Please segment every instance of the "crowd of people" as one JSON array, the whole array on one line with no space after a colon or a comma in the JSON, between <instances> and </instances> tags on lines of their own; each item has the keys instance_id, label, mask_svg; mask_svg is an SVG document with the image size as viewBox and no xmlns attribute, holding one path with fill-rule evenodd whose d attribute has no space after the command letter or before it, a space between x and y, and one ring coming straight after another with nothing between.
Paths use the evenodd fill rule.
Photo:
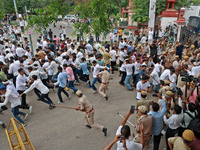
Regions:
<instances>
[{"instance_id":1,"label":"crowd of people","mask_svg":"<svg viewBox=\"0 0 200 150\"><path fill-rule=\"evenodd\" d=\"M62 105L63 101L61 93L70 99L68 90L72 89L73 93L77 95L79 106L74 109L85 112L85 122L86 127L99 129L107 136L107 128L94 122L94 108L82 91L78 90L80 82L85 82L85 86L88 86L88 90L92 89L94 94L99 92L106 101L110 99L106 92L110 81L113 77L120 78L119 82L119 86L126 86L127 90L137 92L135 100L136 104L134 113L137 113L135 129L135 135L131 139L131 128L125 124L133 112L129 111L122 121L116 133L116 137L104 150L109 150L116 143L119 150L127 149L130 150L147 150L151 139L153 139L153 149L158 150L160 142L162 136L165 136L167 150L190 150L198 150L200 147L200 105L199 85L200 69L200 40L197 46L190 43L183 43L176 41L176 33L171 30L167 29L164 32L150 29L147 34L145 29L142 33L138 28L134 32L130 31L129 36L125 37L121 28L116 27L110 34L110 39L104 43L99 40L95 42L93 35L91 33L87 42L81 40L78 42L67 37L67 33L64 26L59 27L60 33L58 38L51 29L43 31L43 35L39 36L37 40L37 46L34 56L30 50L28 40L24 35L23 23L20 23L21 29L7 25L0 29L0 75L1 111L7 109L6 104L10 102L13 115L20 123L26 126L25 119L32 110L32 106L27 104L26 100L29 92L33 90L36 95L38 100L48 104L50 110L56 107L55 103L49 96L50 89L54 93L57 86L58 105ZM19 109L28 109L29 113L24 113ZM95 85L97 81L101 84L98 89ZM2 127L5 127L5 123L1 122ZM118 74L114 77L112 74Z\"/></svg>"}]
</instances>

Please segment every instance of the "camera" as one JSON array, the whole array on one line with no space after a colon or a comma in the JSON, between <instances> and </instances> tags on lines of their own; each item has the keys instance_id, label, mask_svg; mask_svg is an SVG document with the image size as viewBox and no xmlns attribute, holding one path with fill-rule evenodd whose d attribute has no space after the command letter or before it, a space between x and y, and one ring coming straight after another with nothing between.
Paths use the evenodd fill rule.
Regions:
<instances>
[{"instance_id":1,"label":"camera","mask_svg":"<svg viewBox=\"0 0 200 150\"><path fill-rule=\"evenodd\" d=\"M176 94L182 96L183 94L182 90L180 88L176 87L171 90L171 91Z\"/></svg>"}]
</instances>

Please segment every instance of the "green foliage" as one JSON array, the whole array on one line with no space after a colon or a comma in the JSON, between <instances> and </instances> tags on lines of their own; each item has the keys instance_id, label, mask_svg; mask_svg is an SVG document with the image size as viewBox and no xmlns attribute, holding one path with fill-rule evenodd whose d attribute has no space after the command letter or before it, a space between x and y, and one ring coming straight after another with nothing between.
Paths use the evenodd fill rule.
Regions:
<instances>
[{"instance_id":1,"label":"green foliage","mask_svg":"<svg viewBox=\"0 0 200 150\"><path fill-rule=\"evenodd\" d=\"M65 0L53 0L47 7L39 8L40 9L35 9L35 15L31 15L28 24L28 28L33 25L37 26L36 27L35 30L39 32L40 32L44 29L48 27L49 25L53 23L55 27L55 25L58 20L58 15L62 15L63 16L67 14L71 9L70 5L67 3L65 3Z\"/></svg>"},{"instance_id":2,"label":"green foliage","mask_svg":"<svg viewBox=\"0 0 200 150\"><path fill-rule=\"evenodd\" d=\"M132 15L132 19L137 22L140 23L145 22L149 20L149 0L135 0L133 1L134 9L135 14Z\"/></svg>"},{"instance_id":3,"label":"green foliage","mask_svg":"<svg viewBox=\"0 0 200 150\"><path fill-rule=\"evenodd\" d=\"M0 19L1 21L4 17L4 13L1 9L0 11Z\"/></svg>"},{"instance_id":4,"label":"green foliage","mask_svg":"<svg viewBox=\"0 0 200 150\"><path fill-rule=\"evenodd\" d=\"M85 3L81 3L75 7L74 12L75 14L79 14L79 18L84 19L92 18L92 20L90 24L86 23L77 23L74 25L75 29L75 33L77 31L83 33L90 33L99 34L103 33L106 35L109 33L112 27L110 22L109 19L111 13L110 10L111 10L110 5L107 0L89 0Z\"/></svg>"}]
</instances>

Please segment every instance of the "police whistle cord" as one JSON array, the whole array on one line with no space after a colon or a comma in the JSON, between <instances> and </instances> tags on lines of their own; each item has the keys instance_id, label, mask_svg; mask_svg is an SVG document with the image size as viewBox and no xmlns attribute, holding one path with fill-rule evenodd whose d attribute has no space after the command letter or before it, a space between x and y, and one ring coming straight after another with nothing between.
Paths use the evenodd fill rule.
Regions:
<instances>
[{"instance_id":1,"label":"police whistle cord","mask_svg":"<svg viewBox=\"0 0 200 150\"><path fill-rule=\"evenodd\" d=\"M55 107L63 108L70 109L77 109L74 107L69 107L65 106L55 105Z\"/></svg>"},{"instance_id":2,"label":"police whistle cord","mask_svg":"<svg viewBox=\"0 0 200 150\"><path fill-rule=\"evenodd\" d=\"M135 125L128 120L127 121L131 126L135 127ZM124 115L123 117L118 111L117 113L120 117L124 119Z\"/></svg>"}]
</instances>

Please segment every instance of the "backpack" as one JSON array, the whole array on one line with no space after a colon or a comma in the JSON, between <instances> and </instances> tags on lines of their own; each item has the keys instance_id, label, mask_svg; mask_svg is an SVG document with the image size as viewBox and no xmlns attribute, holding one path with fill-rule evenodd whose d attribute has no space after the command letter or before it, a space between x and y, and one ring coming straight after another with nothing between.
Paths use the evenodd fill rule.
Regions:
<instances>
[{"instance_id":1,"label":"backpack","mask_svg":"<svg viewBox=\"0 0 200 150\"><path fill-rule=\"evenodd\" d=\"M191 120L189 124L188 129L192 130L197 138L200 138L200 117L199 116Z\"/></svg>"}]
</instances>

